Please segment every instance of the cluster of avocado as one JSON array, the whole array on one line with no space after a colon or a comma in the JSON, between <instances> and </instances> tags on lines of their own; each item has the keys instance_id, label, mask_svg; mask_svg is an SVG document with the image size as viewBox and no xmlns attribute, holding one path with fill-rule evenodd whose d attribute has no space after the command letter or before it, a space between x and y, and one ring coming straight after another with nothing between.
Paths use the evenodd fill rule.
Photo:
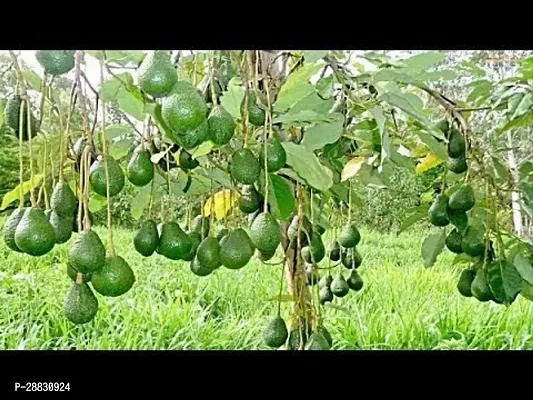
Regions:
<instances>
[{"instance_id":1,"label":"cluster of avocado","mask_svg":"<svg viewBox=\"0 0 533 400\"><path fill-rule=\"evenodd\" d=\"M441 120L437 126L445 135L448 141L447 146L447 151L449 158L447 161L447 168L454 173L459 174L466 172L468 168L466 153L466 142L464 136L457 128L450 126L447 120Z\"/></svg>"},{"instance_id":2,"label":"cluster of avocado","mask_svg":"<svg viewBox=\"0 0 533 400\"><path fill-rule=\"evenodd\" d=\"M332 336L321 322L313 331L312 326L302 319L299 327L292 329L290 334L283 318L278 315L269 322L263 331L263 340L267 346L274 349L278 349L284 345L290 350L297 350L302 348L305 350L329 350L333 344Z\"/></svg>"}]
</instances>

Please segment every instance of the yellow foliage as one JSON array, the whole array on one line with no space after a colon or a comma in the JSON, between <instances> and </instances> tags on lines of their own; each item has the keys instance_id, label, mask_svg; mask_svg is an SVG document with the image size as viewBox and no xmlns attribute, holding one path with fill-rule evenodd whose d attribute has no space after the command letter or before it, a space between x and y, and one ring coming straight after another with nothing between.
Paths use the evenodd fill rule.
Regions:
<instances>
[{"instance_id":1,"label":"yellow foliage","mask_svg":"<svg viewBox=\"0 0 533 400\"><path fill-rule=\"evenodd\" d=\"M240 196L238 192L229 189L225 189L218 192L211 196L205 203L203 213L204 216L210 216L212 211L214 211L215 217L219 220L225 217L237 202Z\"/></svg>"}]
</instances>

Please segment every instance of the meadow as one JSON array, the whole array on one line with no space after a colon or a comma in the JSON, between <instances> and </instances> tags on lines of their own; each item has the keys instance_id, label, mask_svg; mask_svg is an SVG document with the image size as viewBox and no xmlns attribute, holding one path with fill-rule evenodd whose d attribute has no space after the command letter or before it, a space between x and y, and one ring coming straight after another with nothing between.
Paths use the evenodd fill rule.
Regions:
<instances>
[{"instance_id":1,"label":"meadow","mask_svg":"<svg viewBox=\"0 0 533 400\"><path fill-rule=\"evenodd\" d=\"M57 246L46 256L35 258L11 252L0 241L0 349L129 349L248 350L267 349L262 340L262 330L276 310L281 266L264 265L255 258L243 270L233 271L221 267L208 277L200 278L191 273L188 263L168 260L158 255L146 259L135 252L132 242L134 231L117 228L115 234L117 252L128 260L136 275L136 283L129 292L118 298L98 297L100 307L95 321L76 327L62 315L63 302L72 282L66 273L66 245ZM397 236L393 234L380 234L363 229L359 250L364 259L359 271L365 282L362 290L334 300L335 307L325 307L325 324L334 339L333 349L527 349L533 347L533 303L521 297L509 308L492 303L481 303L474 299L460 296L455 286L462 267L452 265L453 255L447 251L443 253L434 267L427 269L421 263L420 246L427 232L413 231ZM290 303L283 302L282 315L287 317ZM95 228L106 243L106 229Z\"/></svg>"}]
</instances>

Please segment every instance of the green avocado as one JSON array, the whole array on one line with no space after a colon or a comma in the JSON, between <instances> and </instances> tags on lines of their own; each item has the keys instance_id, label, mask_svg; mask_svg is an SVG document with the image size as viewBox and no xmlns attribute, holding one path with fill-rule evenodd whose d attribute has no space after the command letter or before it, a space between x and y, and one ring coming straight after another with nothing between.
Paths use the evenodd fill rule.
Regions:
<instances>
[{"instance_id":1,"label":"green avocado","mask_svg":"<svg viewBox=\"0 0 533 400\"><path fill-rule=\"evenodd\" d=\"M493 295L487 281L486 272L484 269L479 269L476 273L475 277L472 282L471 287L471 293L474 298L481 302L486 302L493 299Z\"/></svg>"},{"instance_id":2,"label":"green avocado","mask_svg":"<svg viewBox=\"0 0 533 400\"><path fill-rule=\"evenodd\" d=\"M201 266L213 270L220 266L220 245L218 241L215 237L207 237L199 244L197 251L197 259Z\"/></svg>"},{"instance_id":3,"label":"green avocado","mask_svg":"<svg viewBox=\"0 0 533 400\"><path fill-rule=\"evenodd\" d=\"M485 251L485 245L484 241L483 234L480 230L470 225L465 231L464 235L461 242L461 247L465 254L471 257L478 257L483 255Z\"/></svg>"},{"instance_id":4,"label":"green avocado","mask_svg":"<svg viewBox=\"0 0 533 400\"><path fill-rule=\"evenodd\" d=\"M267 153L266 162L268 172L275 172L279 170L285 166L287 158L286 152L284 148L281 144L278 138L275 135L267 141L266 150ZM261 168L264 168L265 164L265 150L263 146L259 152L259 160Z\"/></svg>"},{"instance_id":5,"label":"green avocado","mask_svg":"<svg viewBox=\"0 0 533 400\"><path fill-rule=\"evenodd\" d=\"M450 136L447 149L448 155L452 158L458 158L464 156L465 152L466 146L465 140L461 132L455 128L451 127Z\"/></svg>"},{"instance_id":6,"label":"green avocado","mask_svg":"<svg viewBox=\"0 0 533 400\"><path fill-rule=\"evenodd\" d=\"M242 148L233 153L230 166L230 172L233 178L238 182L247 185L251 185L259 179L261 168L258 160L249 148Z\"/></svg>"},{"instance_id":7,"label":"green avocado","mask_svg":"<svg viewBox=\"0 0 533 400\"><path fill-rule=\"evenodd\" d=\"M460 294L465 297L472 297L472 293L471 288L473 281L476 275L475 271L470 269L466 269L462 271L457 284L457 288Z\"/></svg>"},{"instance_id":8,"label":"green avocado","mask_svg":"<svg viewBox=\"0 0 533 400\"><path fill-rule=\"evenodd\" d=\"M21 96L16 95L8 97L4 109L4 122L14 135L18 138L20 134L19 130L20 120L20 110L22 102ZM27 123L28 110L26 106L24 108L24 112L22 129L23 141L28 140ZM31 138L35 137L39 131L38 122L34 116L30 113Z\"/></svg>"},{"instance_id":9,"label":"green avocado","mask_svg":"<svg viewBox=\"0 0 533 400\"><path fill-rule=\"evenodd\" d=\"M43 210L39 208L31 207L26 209L15 230L14 240L17 247L23 252L32 256L41 256L51 251L56 242L56 237L54 229L47 218Z\"/></svg>"},{"instance_id":10,"label":"green avocado","mask_svg":"<svg viewBox=\"0 0 533 400\"><path fill-rule=\"evenodd\" d=\"M128 164L127 171L127 177L130 182L136 186L141 187L145 186L152 181L154 174L154 168L150 156L150 152L147 150L136 150L133 154Z\"/></svg>"},{"instance_id":11,"label":"green avocado","mask_svg":"<svg viewBox=\"0 0 533 400\"><path fill-rule=\"evenodd\" d=\"M201 238L200 233L196 232L188 232L189 237L192 243L192 246L190 252L185 256L183 258L184 261L192 261L196 258L197 254L197 250L201 242Z\"/></svg>"},{"instance_id":12,"label":"green avocado","mask_svg":"<svg viewBox=\"0 0 533 400\"><path fill-rule=\"evenodd\" d=\"M239 228L232 231L220 240L220 249L219 256L222 265L229 269L239 269L244 267L251 259L254 253L255 249L251 240L245 230L241 228Z\"/></svg>"},{"instance_id":13,"label":"green avocado","mask_svg":"<svg viewBox=\"0 0 533 400\"><path fill-rule=\"evenodd\" d=\"M428 211L429 222L435 226L443 227L449 224L448 213L448 209L449 199L446 194L438 194L434 200Z\"/></svg>"},{"instance_id":14,"label":"green avocado","mask_svg":"<svg viewBox=\"0 0 533 400\"><path fill-rule=\"evenodd\" d=\"M321 288L325 287L329 288L333 279L333 277L328 273L329 274L324 276L320 279L319 283L319 287Z\"/></svg>"},{"instance_id":15,"label":"green avocado","mask_svg":"<svg viewBox=\"0 0 533 400\"><path fill-rule=\"evenodd\" d=\"M207 119L209 127L208 139L215 144L221 146L226 144L230 141L234 134L236 124L233 118L225 108L220 105L215 105L212 109Z\"/></svg>"},{"instance_id":16,"label":"green avocado","mask_svg":"<svg viewBox=\"0 0 533 400\"><path fill-rule=\"evenodd\" d=\"M159 236L157 228L157 224L152 220L145 220L142 224L139 230L134 238L134 246L137 252L145 257L151 256L156 250L159 244Z\"/></svg>"},{"instance_id":17,"label":"green avocado","mask_svg":"<svg viewBox=\"0 0 533 400\"><path fill-rule=\"evenodd\" d=\"M94 319L97 313L99 304L97 299L88 284L84 282L80 284L73 282L70 289L63 307L64 316L75 324L84 324L89 322Z\"/></svg>"},{"instance_id":18,"label":"green avocado","mask_svg":"<svg viewBox=\"0 0 533 400\"><path fill-rule=\"evenodd\" d=\"M284 320L281 316L277 316L270 321L266 327L263 332L263 339L265 343L268 347L274 348L278 348L282 346L287 341L288 337L288 330L286 324Z\"/></svg>"},{"instance_id":19,"label":"green avocado","mask_svg":"<svg viewBox=\"0 0 533 400\"><path fill-rule=\"evenodd\" d=\"M50 198L50 206L53 211L60 215L64 216L73 217L76 211L78 205L78 201L72 190L67 182L61 181L55 185Z\"/></svg>"},{"instance_id":20,"label":"green avocado","mask_svg":"<svg viewBox=\"0 0 533 400\"><path fill-rule=\"evenodd\" d=\"M460 174L466 172L468 168L468 164L464 155L457 158L450 158L447 163L447 166L449 170L457 174Z\"/></svg>"},{"instance_id":21,"label":"green avocado","mask_svg":"<svg viewBox=\"0 0 533 400\"><path fill-rule=\"evenodd\" d=\"M36 50L35 55L38 62L47 74L55 76L62 75L74 69L75 63L75 50Z\"/></svg>"},{"instance_id":22,"label":"green avocado","mask_svg":"<svg viewBox=\"0 0 533 400\"><path fill-rule=\"evenodd\" d=\"M358 245L360 241L361 237L360 233L355 225L351 224L352 225L346 225L340 233L337 239L340 245L345 248L352 248Z\"/></svg>"},{"instance_id":23,"label":"green avocado","mask_svg":"<svg viewBox=\"0 0 533 400\"><path fill-rule=\"evenodd\" d=\"M448 131L449 133L450 126L448 120L444 119L442 119L436 124L435 128L441 130L447 137Z\"/></svg>"},{"instance_id":24,"label":"green avocado","mask_svg":"<svg viewBox=\"0 0 533 400\"><path fill-rule=\"evenodd\" d=\"M121 257L116 255L114 256L107 257L104 265L100 270L93 273L91 279L92 286L98 293L104 296L113 297L121 296L131 289L135 281L134 272L128 263Z\"/></svg>"},{"instance_id":25,"label":"green avocado","mask_svg":"<svg viewBox=\"0 0 533 400\"><path fill-rule=\"evenodd\" d=\"M317 268L316 264L307 264L305 271L306 275L306 280L308 284L313 286L318 284L320 280L320 275Z\"/></svg>"},{"instance_id":26,"label":"green avocado","mask_svg":"<svg viewBox=\"0 0 533 400\"><path fill-rule=\"evenodd\" d=\"M54 230L57 244L62 244L67 242L71 237L73 231L74 215L68 216L59 215L56 211L52 211L49 218L49 221Z\"/></svg>"},{"instance_id":27,"label":"green avocado","mask_svg":"<svg viewBox=\"0 0 533 400\"><path fill-rule=\"evenodd\" d=\"M255 126L263 126L265 122L265 118L266 114L264 110L258 106L256 100L257 98L255 93L253 90L249 90L248 95L248 122ZM244 115L244 108L246 105L246 95L241 104L241 115Z\"/></svg>"},{"instance_id":28,"label":"green avocado","mask_svg":"<svg viewBox=\"0 0 533 400\"><path fill-rule=\"evenodd\" d=\"M223 227L218 231L218 232L216 237L219 242L224 237L229 233L229 230L227 228Z\"/></svg>"},{"instance_id":29,"label":"green avocado","mask_svg":"<svg viewBox=\"0 0 533 400\"><path fill-rule=\"evenodd\" d=\"M77 276L78 272L71 264L67 262L67 274L71 280L75 282L77 280ZM87 283L91 281L92 276L91 272L87 274L82 274L83 279L84 280L82 281Z\"/></svg>"},{"instance_id":30,"label":"green avocado","mask_svg":"<svg viewBox=\"0 0 533 400\"><path fill-rule=\"evenodd\" d=\"M197 159L193 158L191 154L186 151L186 150L182 149L180 152L179 157L179 164L182 169L186 171L192 170L199 166L199 163Z\"/></svg>"},{"instance_id":31,"label":"green avocado","mask_svg":"<svg viewBox=\"0 0 533 400\"><path fill-rule=\"evenodd\" d=\"M446 247L452 252L458 254L459 254L463 253L462 242L462 236L458 229L453 229L447 236L445 242Z\"/></svg>"},{"instance_id":32,"label":"green avocado","mask_svg":"<svg viewBox=\"0 0 533 400\"><path fill-rule=\"evenodd\" d=\"M281 230L279 223L273 215L268 212L263 212L256 217L250 228L250 238L255 248L265 253L271 253L275 252L281 242L282 237Z\"/></svg>"},{"instance_id":33,"label":"green avocado","mask_svg":"<svg viewBox=\"0 0 533 400\"><path fill-rule=\"evenodd\" d=\"M250 214L256 212L260 207L263 200L260 195L255 189L252 185L245 185L239 198L238 203L239 209L246 214Z\"/></svg>"},{"instance_id":34,"label":"green avocado","mask_svg":"<svg viewBox=\"0 0 533 400\"><path fill-rule=\"evenodd\" d=\"M177 135L176 139L176 143L186 150L190 150L194 149L200 145L205 142L208 136L208 125L207 120L203 120L198 127L185 132L185 133Z\"/></svg>"},{"instance_id":35,"label":"green avocado","mask_svg":"<svg viewBox=\"0 0 533 400\"><path fill-rule=\"evenodd\" d=\"M316 331L312 333L305 347L305 350L329 350L330 348L329 343L321 332Z\"/></svg>"},{"instance_id":36,"label":"green avocado","mask_svg":"<svg viewBox=\"0 0 533 400\"><path fill-rule=\"evenodd\" d=\"M167 51L159 50L155 50L154 52L146 56L137 70L139 87L146 93L155 98L160 98L169 94L174 85L178 80L177 72L171 61L170 55Z\"/></svg>"},{"instance_id":37,"label":"green avocado","mask_svg":"<svg viewBox=\"0 0 533 400\"><path fill-rule=\"evenodd\" d=\"M26 208L16 208L7 219L3 227L3 231L4 241L9 248L14 251L18 252L22 252L18 247L15 242L15 233L16 229L26 210Z\"/></svg>"},{"instance_id":38,"label":"green avocado","mask_svg":"<svg viewBox=\"0 0 533 400\"><path fill-rule=\"evenodd\" d=\"M362 257L356 248L352 248L350 249L346 249L343 251L341 251L341 261L344 267L348 268L349 269L357 269L362 263Z\"/></svg>"},{"instance_id":39,"label":"green avocado","mask_svg":"<svg viewBox=\"0 0 533 400\"><path fill-rule=\"evenodd\" d=\"M465 212L448 210L448 217L451 223L461 232L462 232L467 228L468 224L468 217L466 213Z\"/></svg>"},{"instance_id":40,"label":"green avocado","mask_svg":"<svg viewBox=\"0 0 533 400\"><path fill-rule=\"evenodd\" d=\"M351 290L357 291L361 290L364 284L364 283L361 277L355 269L353 269L348 279L346 280L348 285Z\"/></svg>"},{"instance_id":41,"label":"green avocado","mask_svg":"<svg viewBox=\"0 0 533 400\"><path fill-rule=\"evenodd\" d=\"M317 329L317 333L318 331L321 335L322 334L329 346L330 348L333 344L333 341L331 335L327 329L322 325L320 325Z\"/></svg>"},{"instance_id":42,"label":"green avocado","mask_svg":"<svg viewBox=\"0 0 533 400\"><path fill-rule=\"evenodd\" d=\"M256 256L260 261L264 262L268 261L272 258L273 258L276 253L277 252L268 253L262 252L256 249Z\"/></svg>"},{"instance_id":43,"label":"green avocado","mask_svg":"<svg viewBox=\"0 0 533 400\"><path fill-rule=\"evenodd\" d=\"M163 223L160 237L159 250L158 252L165 257L172 260L178 260L182 259L188 255L192 248L192 242L188 235L182 230L178 223L175 222Z\"/></svg>"},{"instance_id":44,"label":"green avocado","mask_svg":"<svg viewBox=\"0 0 533 400\"><path fill-rule=\"evenodd\" d=\"M210 225L210 221L208 217L203 217L202 215L198 215L192 220L190 230L191 232L195 232L199 233L202 237L203 238L207 237L209 235Z\"/></svg>"},{"instance_id":45,"label":"green avocado","mask_svg":"<svg viewBox=\"0 0 533 400\"><path fill-rule=\"evenodd\" d=\"M74 268L84 274L96 272L102 268L105 262L106 256L105 248L100 238L96 232L92 230L80 232L71 245L68 254L68 260Z\"/></svg>"},{"instance_id":46,"label":"green avocado","mask_svg":"<svg viewBox=\"0 0 533 400\"><path fill-rule=\"evenodd\" d=\"M204 277L210 275L213 271L213 270L203 266L199 263L197 258L194 259L194 260L190 262L190 268L191 272L197 276L202 277Z\"/></svg>"},{"instance_id":47,"label":"green avocado","mask_svg":"<svg viewBox=\"0 0 533 400\"><path fill-rule=\"evenodd\" d=\"M350 288L348 284L342 274L340 274L334 278L332 282L331 281L330 289L334 296L339 297L341 298L346 296L348 293Z\"/></svg>"},{"instance_id":48,"label":"green avocado","mask_svg":"<svg viewBox=\"0 0 533 400\"><path fill-rule=\"evenodd\" d=\"M449 197L448 206L449 209L454 212L466 212L473 208L475 204L475 198L473 189L471 185L467 184L463 184Z\"/></svg>"},{"instance_id":49,"label":"green avocado","mask_svg":"<svg viewBox=\"0 0 533 400\"><path fill-rule=\"evenodd\" d=\"M341 257L341 249L338 240L334 240L330 246L329 257L331 261L339 261Z\"/></svg>"},{"instance_id":50,"label":"green avocado","mask_svg":"<svg viewBox=\"0 0 533 400\"><path fill-rule=\"evenodd\" d=\"M109 197L115 196L123 189L125 182L125 177L122 169L119 163L115 159L110 156L105 157L99 156L97 160L90 166L90 183L94 192L104 197L107 197L106 160L109 178Z\"/></svg>"},{"instance_id":51,"label":"green avocado","mask_svg":"<svg viewBox=\"0 0 533 400\"><path fill-rule=\"evenodd\" d=\"M321 237L319 233L315 231L314 230L311 234L309 247L311 251L312 259L313 259L315 263L320 263L318 262L322 261L325 256L325 248Z\"/></svg>"},{"instance_id":52,"label":"green avocado","mask_svg":"<svg viewBox=\"0 0 533 400\"><path fill-rule=\"evenodd\" d=\"M322 287L319 291L319 296L320 304L324 305L325 303L334 301L333 300L334 296L330 288L331 287Z\"/></svg>"}]
</instances>

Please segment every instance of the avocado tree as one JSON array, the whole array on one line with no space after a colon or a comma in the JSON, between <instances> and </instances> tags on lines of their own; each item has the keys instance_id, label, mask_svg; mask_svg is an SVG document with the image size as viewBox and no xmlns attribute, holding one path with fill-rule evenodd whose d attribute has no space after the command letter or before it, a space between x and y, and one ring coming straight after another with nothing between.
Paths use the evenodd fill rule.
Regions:
<instances>
[{"instance_id":1,"label":"avocado tree","mask_svg":"<svg viewBox=\"0 0 533 400\"><path fill-rule=\"evenodd\" d=\"M264 342L270 348L329 349L332 345L322 307L336 307L334 299L357 294L364 286L364 275L358 272L365 259L357 247L362 238L353 210L364 202L352 183L388 190L392 173L399 168L418 173L438 170L432 191L405 218L402 231L423 219L435 227L420 250L424 265L430 268L444 249L457 254L454 262L466 265L456 288L461 295L510 306L519 294L533 299L532 247L507 225L509 193L521 193L525 208L533 203L533 164L529 161L520 165L520 180L509 180L509 172L499 153L483 151L487 136L473 130L469 122L473 109L466 103L451 99L435 89L434 83L456 78L458 72L472 73L468 66L438 67L446 54L431 51L398 60L377 52L313 51L211 51L174 59L170 51L101 51L37 51L36 58L46 73L42 79L22 70L15 54L11 53L19 90L5 107L5 119L30 161L19 170L30 170L30 178L4 197L2 208L18 199L19 205L4 225L4 238L11 250L37 257L46 254L56 245L68 245L67 273L73 283L64 305L65 316L76 325L91 321L98 312L97 294L112 297L123 295L135 285L135 275L125 255L115 254L110 200L130 184L137 188L131 211L141 226L131 239L137 252L146 257L159 256L188 263L191 273L203 277L245 268L254 257L273 268L280 267L280 286L272 319L264 328ZM496 132L488 139L495 140L510 128L530 125L533 102L529 100L530 60L526 59L518 77L483 88L484 109L504 112ZM108 239L106 245L92 227L91 213L107 206ZM84 71L84 59L99 62L100 84L91 83ZM53 85L53 80L68 73L75 75L68 96ZM184 218L175 217L168 206L169 198L183 198ZM37 117L27 92L33 87L41 93ZM110 111L121 115L118 123L108 123Z\"/></svg>"}]
</instances>

